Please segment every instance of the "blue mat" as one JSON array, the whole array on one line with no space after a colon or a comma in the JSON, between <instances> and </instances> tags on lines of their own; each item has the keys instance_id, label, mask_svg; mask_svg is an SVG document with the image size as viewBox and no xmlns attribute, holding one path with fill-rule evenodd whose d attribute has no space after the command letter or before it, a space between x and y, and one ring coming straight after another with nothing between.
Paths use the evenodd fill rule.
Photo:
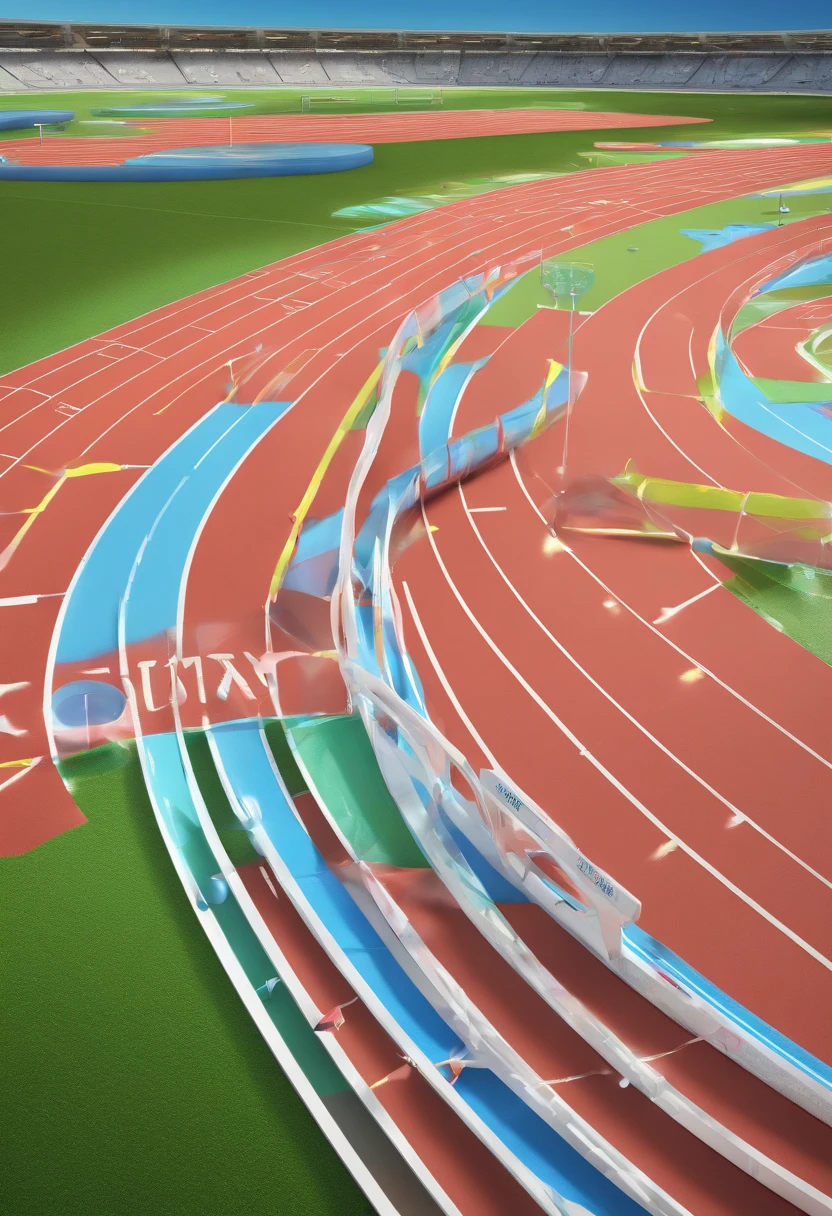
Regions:
<instances>
[{"instance_id":1,"label":"blue mat","mask_svg":"<svg viewBox=\"0 0 832 1216\"><path fill-rule=\"evenodd\" d=\"M68 122L75 118L75 112L67 110L21 110L0 112L0 130L10 130L32 128L39 124L46 125Z\"/></svg>"},{"instance_id":2,"label":"blue mat","mask_svg":"<svg viewBox=\"0 0 832 1216\"><path fill-rule=\"evenodd\" d=\"M20 165L7 160L0 162L0 180L83 181L163 181L208 180L317 174L345 171L373 163L372 146L360 144L265 144L182 148L131 158L118 165Z\"/></svg>"}]
</instances>

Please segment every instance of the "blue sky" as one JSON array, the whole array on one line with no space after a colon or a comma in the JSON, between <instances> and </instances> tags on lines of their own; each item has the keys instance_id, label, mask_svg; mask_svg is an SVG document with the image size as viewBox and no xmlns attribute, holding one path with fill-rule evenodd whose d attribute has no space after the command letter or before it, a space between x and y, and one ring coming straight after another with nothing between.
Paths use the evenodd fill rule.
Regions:
<instances>
[{"instance_id":1,"label":"blue sky","mask_svg":"<svg viewBox=\"0 0 832 1216\"><path fill-rule=\"evenodd\" d=\"M678 32L822 29L830 24L830 0L804 0L788 6L780 0L631 0L584 0L581 4L535 0L511 4L504 0L294 0L291 4L278 0L143 0L0 0L0 17L13 19L115 23L322 28L443 29L463 31L639 32L658 31Z\"/></svg>"}]
</instances>

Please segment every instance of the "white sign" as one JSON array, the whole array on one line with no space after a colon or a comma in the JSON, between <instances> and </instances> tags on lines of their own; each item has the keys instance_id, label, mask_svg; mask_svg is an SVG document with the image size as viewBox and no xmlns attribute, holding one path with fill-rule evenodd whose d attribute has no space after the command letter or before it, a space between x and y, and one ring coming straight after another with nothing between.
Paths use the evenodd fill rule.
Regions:
<instances>
[{"instance_id":1,"label":"white sign","mask_svg":"<svg viewBox=\"0 0 832 1216\"><path fill-rule=\"evenodd\" d=\"M586 858L573 842L546 814L543 810L522 794L503 776L489 769L482 769L479 775L484 792L519 819L523 826L540 838L548 854L564 871L578 888L587 892L593 904L611 906L623 921L636 920L642 908L640 902L599 867ZM593 894L602 898L592 899Z\"/></svg>"}]
</instances>

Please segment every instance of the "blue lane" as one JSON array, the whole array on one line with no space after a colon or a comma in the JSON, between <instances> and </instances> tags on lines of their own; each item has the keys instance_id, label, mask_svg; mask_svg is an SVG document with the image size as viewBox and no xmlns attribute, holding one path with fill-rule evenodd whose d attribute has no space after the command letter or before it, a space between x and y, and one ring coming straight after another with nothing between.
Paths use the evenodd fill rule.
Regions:
<instances>
[{"instance_id":1,"label":"blue lane","mask_svg":"<svg viewBox=\"0 0 832 1216\"><path fill-rule=\"evenodd\" d=\"M777 442L832 465L832 419L822 412L819 406L829 407L832 403L790 402L780 403L772 401L743 371L720 330L717 338L716 365L719 376L720 399L727 412L753 429L768 436Z\"/></svg>"},{"instance_id":2,"label":"blue lane","mask_svg":"<svg viewBox=\"0 0 832 1216\"><path fill-rule=\"evenodd\" d=\"M726 246L751 236L759 235L777 226L773 223L765 223L760 225L744 224L730 224L719 230L681 229L681 234L688 237L702 245L701 253L706 253Z\"/></svg>"},{"instance_id":3,"label":"blue lane","mask_svg":"<svg viewBox=\"0 0 832 1216\"><path fill-rule=\"evenodd\" d=\"M181 579L188 553L200 523L219 488L246 453L287 408L285 403L264 402L253 406L221 405L215 412L215 418L223 428L212 443L202 453L179 483L156 519L134 576L125 614L125 639L128 644L156 635L176 625ZM250 520L250 528L257 528L257 520Z\"/></svg>"},{"instance_id":4,"label":"blue lane","mask_svg":"<svg viewBox=\"0 0 832 1216\"><path fill-rule=\"evenodd\" d=\"M442 372L430 388L419 421L419 447L422 461L432 452L449 443L451 422L456 405L465 388L469 378L488 362L486 357L475 362L452 364Z\"/></svg>"},{"instance_id":5,"label":"blue lane","mask_svg":"<svg viewBox=\"0 0 832 1216\"><path fill-rule=\"evenodd\" d=\"M117 649L119 605L138 551L157 517L181 481L194 473L199 462L229 429L234 420L244 417L244 408L236 405L219 405L205 415L162 456L140 479L116 510L86 556L77 580L68 598L57 651L57 663L89 660ZM261 411L260 417L266 423L274 420L275 414L287 408L286 404L265 403L261 406L247 408Z\"/></svg>"},{"instance_id":6,"label":"blue lane","mask_svg":"<svg viewBox=\"0 0 832 1216\"><path fill-rule=\"evenodd\" d=\"M407 1034L433 1060L447 1059L460 1042L391 954L315 847L281 790L256 721L243 721L215 726L211 731L225 773L238 798L259 807L264 829L309 903L367 983ZM455 1086L458 1093L509 1149L543 1181L568 1200L582 1205L595 1216L636 1216L644 1211L574 1150L493 1073L484 1069L464 1069Z\"/></svg>"},{"instance_id":7,"label":"blue lane","mask_svg":"<svg viewBox=\"0 0 832 1216\"><path fill-rule=\"evenodd\" d=\"M805 262L790 270L772 279L760 289L759 294L791 288L807 286L822 286L832 284L832 256L827 255L822 257Z\"/></svg>"}]
</instances>

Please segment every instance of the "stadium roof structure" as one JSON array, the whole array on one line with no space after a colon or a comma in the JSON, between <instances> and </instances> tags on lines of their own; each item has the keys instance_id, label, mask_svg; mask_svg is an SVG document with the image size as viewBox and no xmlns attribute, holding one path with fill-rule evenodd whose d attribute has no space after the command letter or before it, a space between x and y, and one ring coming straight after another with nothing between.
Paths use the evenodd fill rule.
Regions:
<instances>
[{"instance_id":1,"label":"stadium roof structure","mask_svg":"<svg viewBox=\"0 0 832 1216\"><path fill-rule=\"evenodd\" d=\"M832 51L832 30L783 32L599 34L497 33L377 30L254 28L54 23L0 20L0 48L19 50L95 50L164 51L168 50L215 51L323 50L352 52L369 51L535 51L616 54L713 53L764 54Z\"/></svg>"}]
</instances>

